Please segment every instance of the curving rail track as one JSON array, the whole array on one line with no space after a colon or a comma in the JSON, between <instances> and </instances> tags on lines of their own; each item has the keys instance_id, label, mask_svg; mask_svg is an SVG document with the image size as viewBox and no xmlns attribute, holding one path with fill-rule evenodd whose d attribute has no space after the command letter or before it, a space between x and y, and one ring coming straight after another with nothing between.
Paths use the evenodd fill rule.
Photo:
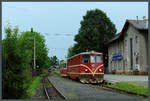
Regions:
<instances>
[{"instance_id":1,"label":"curving rail track","mask_svg":"<svg viewBox=\"0 0 150 101\"><path fill-rule=\"evenodd\" d=\"M59 99L61 100L66 98L55 88L55 87L50 81L47 77L46 75L45 78L44 76L42 82L43 80L43 87L46 99L47 99L51 100L56 99L54 100Z\"/></svg>"}]
</instances>

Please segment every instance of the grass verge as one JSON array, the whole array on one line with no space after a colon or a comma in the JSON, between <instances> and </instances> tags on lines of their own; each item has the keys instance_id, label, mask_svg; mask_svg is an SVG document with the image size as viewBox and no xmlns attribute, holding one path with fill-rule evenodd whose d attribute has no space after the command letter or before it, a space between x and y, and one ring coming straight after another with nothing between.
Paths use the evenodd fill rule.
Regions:
<instances>
[{"instance_id":1,"label":"grass verge","mask_svg":"<svg viewBox=\"0 0 150 101\"><path fill-rule=\"evenodd\" d=\"M40 83L40 78L42 77L38 76L34 78L33 79L30 84L28 89L27 90L28 97L30 98L35 95L36 88L38 87Z\"/></svg>"},{"instance_id":2,"label":"grass verge","mask_svg":"<svg viewBox=\"0 0 150 101\"><path fill-rule=\"evenodd\" d=\"M111 85L105 85L105 87L118 88L116 89L124 90L130 92L137 93L138 94L142 94L148 96L148 86L140 85L135 83L129 82L118 82L118 83Z\"/></svg>"},{"instance_id":3,"label":"grass verge","mask_svg":"<svg viewBox=\"0 0 150 101\"><path fill-rule=\"evenodd\" d=\"M42 74L40 74L40 75L33 78L31 78L29 82L24 83L23 87L25 90L24 95L20 98L24 99L28 99L32 98L35 94L36 92L36 88L40 85L40 81L42 77L49 75L45 73Z\"/></svg>"}]
</instances>

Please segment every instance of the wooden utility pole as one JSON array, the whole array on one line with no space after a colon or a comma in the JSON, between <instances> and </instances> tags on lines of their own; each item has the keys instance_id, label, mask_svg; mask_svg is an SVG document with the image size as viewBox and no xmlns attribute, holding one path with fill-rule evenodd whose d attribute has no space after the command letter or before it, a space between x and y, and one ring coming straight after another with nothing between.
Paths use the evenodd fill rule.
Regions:
<instances>
[{"instance_id":1,"label":"wooden utility pole","mask_svg":"<svg viewBox=\"0 0 150 101\"><path fill-rule=\"evenodd\" d=\"M34 32L34 68L36 71L36 34Z\"/></svg>"},{"instance_id":2,"label":"wooden utility pole","mask_svg":"<svg viewBox=\"0 0 150 101\"><path fill-rule=\"evenodd\" d=\"M33 72L33 76L36 76L36 33L33 32L33 28L31 28L31 32L35 33L34 34L34 65Z\"/></svg>"}]
</instances>

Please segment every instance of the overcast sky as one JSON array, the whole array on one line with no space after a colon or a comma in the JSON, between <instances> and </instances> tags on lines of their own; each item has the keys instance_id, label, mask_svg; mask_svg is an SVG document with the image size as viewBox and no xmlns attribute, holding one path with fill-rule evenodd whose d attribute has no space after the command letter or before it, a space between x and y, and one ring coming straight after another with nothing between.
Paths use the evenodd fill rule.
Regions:
<instances>
[{"instance_id":1,"label":"overcast sky","mask_svg":"<svg viewBox=\"0 0 150 101\"><path fill-rule=\"evenodd\" d=\"M124 2L126 3L120 2L42 2L33 2L10 2L4 3L3 1L2 6L2 24L3 38L4 36L4 26L5 26L9 23L13 26L18 26L20 31L25 31L30 30L31 26L36 31L41 33L45 36L46 42L47 47L50 49L49 52L49 56L53 56L55 55L60 59L65 59L65 56L67 56L67 49L75 43L74 40L74 34L75 36L78 32L79 27L80 29L80 21L82 20L82 16L86 15L87 10L95 9L97 8L104 11L111 20L115 25L118 33L121 31L126 19L136 19L137 15L139 19L143 19L143 16L147 16L145 17L148 18L148 3L146 2Z\"/></svg>"}]
</instances>

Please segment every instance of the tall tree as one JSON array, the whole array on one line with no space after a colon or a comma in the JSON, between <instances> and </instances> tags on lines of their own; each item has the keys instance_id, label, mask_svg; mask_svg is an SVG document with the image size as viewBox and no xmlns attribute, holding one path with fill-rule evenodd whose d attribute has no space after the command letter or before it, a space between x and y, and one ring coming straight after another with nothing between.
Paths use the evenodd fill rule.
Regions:
<instances>
[{"instance_id":1,"label":"tall tree","mask_svg":"<svg viewBox=\"0 0 150 101\"><path fill-rule=\"evenodd\" d=\"M18 29L16 26L13 30L9 24L6 28L5 26L5 37L2 41L2 63L3 61L2 70L2 82L3 98L7 99L8 98L12 99L15 98L15 99L19 98L23 95L25 94L25 90L26 90L23 86L23 85L27 80L26 75L24 75L26 70L27 70L27 64L26 60L27 58L22 58L22 56L23 54L27 56L28 57L28 54L24 53L21 52L19 42L19 36Z\"/></svg>"},{"instance_id":2,"label":"tall tree","mask_svg":"<svg viewBox=\"0 0 150 101\"><path fill-rule=\"evenodd\" d=\"M93 10L87 11L86 15L82 17L84 18L83 19L80 24L81 24L81 26L78 33L75 37L76 44L74 46L75 51L73 52L77 53L81 52L89 50L88 51L94 50L99 52L103 52L103 54L105 50L104 45L104 43L108 41L110 39L115 36L116 30L115 26L107 16L104 12L98 9Z\"/></svg>"},{"instance_id":3,"label":"tall tree","mask_svg":"<svg viewBox=\"0 0 150 101\"><path fill-rule=\"evenodd\" d=\"M59 65L59 61L57 57L55 56L54 56L50 58L51 64L51 66L58 66Z\"/></svg>"}]
</instances>

